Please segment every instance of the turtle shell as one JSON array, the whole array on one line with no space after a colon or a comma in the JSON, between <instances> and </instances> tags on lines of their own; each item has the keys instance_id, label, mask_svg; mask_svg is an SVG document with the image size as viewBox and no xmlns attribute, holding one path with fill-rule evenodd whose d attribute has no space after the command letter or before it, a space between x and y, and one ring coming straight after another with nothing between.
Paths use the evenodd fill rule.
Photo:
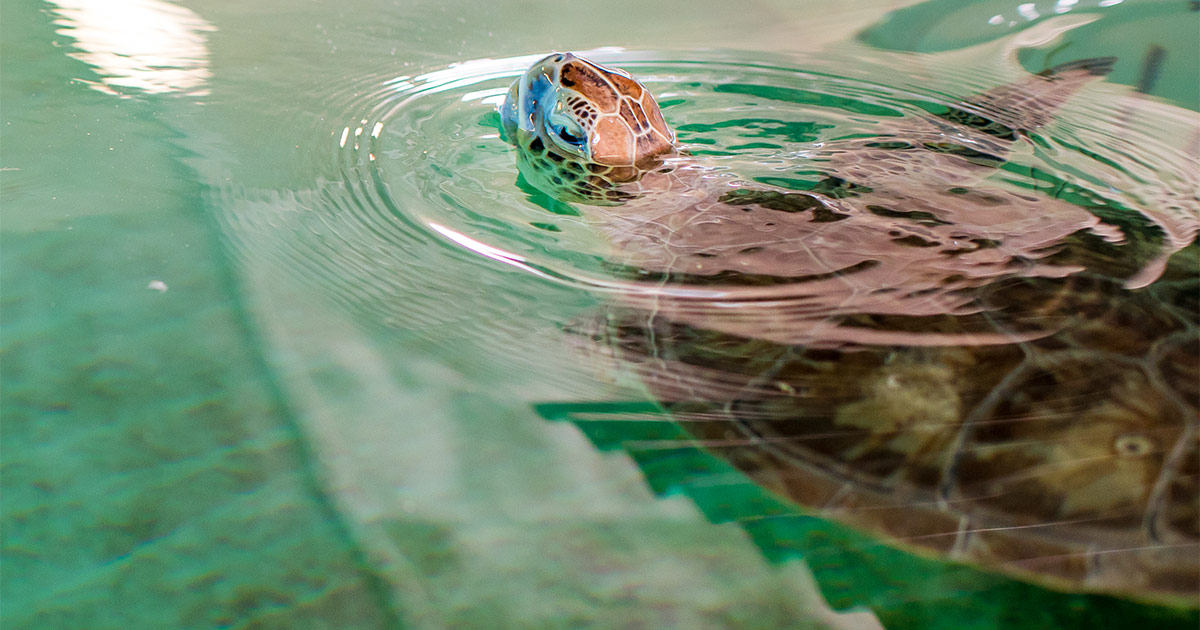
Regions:
<instances>
[{"instance_id":1,"label":"turtle shell","mask_svg":"<svg viewBox=\"0 0 1200 630\"><path fill-rule=\"evenodd\" d=\"M658 400L700 445L737 467L757 483L818 513L908 548L923 550L1055 586L1193 605L1200 588L1200 456L1198 431L1200 244L1194 241L1170 256L1160 277L1148 286L1130 289L1128 281L1146 261L1133 239L1118 247L1081 233L1053 255L1055 262L1087 269L1064 277L1008 277L963 292L970 305L963 313L920 317L850 313L825 317L823 324L870 339L899 335L968 339L989 331L1010 341L957 345L843 343L836 347L780 342L769 323L709 326L695 313L723 312L721 298L655 297L653 308L634 299L614 306L603 317L602 343L637 371Z\"/></svg>"},{"instance_id":2,"label":"turtle shell","mask_svg":"<svg viewBox=\"0 0 1200 630\"><path fill-rule=\"evenodd\" d=\"M1112 58L1067 63L952 105L938 105L878 126L877 133L843 135L804 152L816 180L784 189L739 182L684 155L660 154L632 177L607 182L616 197L581 212L613 244L613 272L632 281L587 331L600 347L634 368L651 392L697 442L763 486L813 511L895 543L1058 586L1194 604L1200 589L1200 406L1197 389L1200 382L1200 216L1194 194L1166 184L1141 196L1160 202L1160 211L1133 209L1032 167L1008 164L1010 153L1078 91L1112 69ZM991 177L998 169L1029 172L1039 190ZM523 86L559 76L537 64ZM526 161L542 157L523 145Z\"/></svg>"}]
</instances>

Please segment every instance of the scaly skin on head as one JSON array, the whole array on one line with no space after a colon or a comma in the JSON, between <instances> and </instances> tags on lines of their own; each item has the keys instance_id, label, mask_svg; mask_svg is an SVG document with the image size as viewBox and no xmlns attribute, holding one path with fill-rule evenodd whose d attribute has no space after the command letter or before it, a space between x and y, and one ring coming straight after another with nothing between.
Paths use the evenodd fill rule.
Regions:
<instances>
[{"instance_id":1,"label":"scaly skin on head","mask_svg":"<svg viewBox=\"0 0 1200 630\"><path fill-rule=\"evenodd\" d=\"M518 147L518 167L531 184L561 199L599 202L619 200L622 196L615 185L638 180L645 171L658 165L659 158L674 151L674 135L665 122L654 98L640 83L623 71L604 67L569 53L549 55L537 62L513 84L500 110L505 139Z\"/></svg>"}]
</instances>

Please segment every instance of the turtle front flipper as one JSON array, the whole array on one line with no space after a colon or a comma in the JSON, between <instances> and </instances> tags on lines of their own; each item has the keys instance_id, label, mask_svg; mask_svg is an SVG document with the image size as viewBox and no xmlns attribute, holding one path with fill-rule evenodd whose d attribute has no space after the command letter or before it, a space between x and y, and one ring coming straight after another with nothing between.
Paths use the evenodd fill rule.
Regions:
<instances>
[{"instance_id":1,"label":"turtle front flipper","mask_svg":"<svg viewBox=\"0 0 1200 630\"><path fill-rule=\"evenodd\" d=\"M1085 84L1110 72L1115 58L1105 57L1073 61L1049 69L1020 81L1004 85L982 93L939 116L950 121L968 126L992 136L1015 141L1018 132L1026 132L1042 127L1052 119L1057 109Z\"/></svg>"},{"instance_id":2,"label":"turtle front flipper","mask_svg":"<svg viewBox=\"0 0 1200 630\"><path fill-rule=\"evenodd\" d=\"M1020 137L1049 123L1060 106L1088 82L1110 72L1113 58L1097 58L1071 62L984 92L956 104L922 104L928 115L908 117L879 128L876 135L831 142L813 152L813 162L829 176L863 187L882 190L890 194L933 188L952 189L976 186L1006 162L1014 144Z\"/></svg>"}]
</instances>

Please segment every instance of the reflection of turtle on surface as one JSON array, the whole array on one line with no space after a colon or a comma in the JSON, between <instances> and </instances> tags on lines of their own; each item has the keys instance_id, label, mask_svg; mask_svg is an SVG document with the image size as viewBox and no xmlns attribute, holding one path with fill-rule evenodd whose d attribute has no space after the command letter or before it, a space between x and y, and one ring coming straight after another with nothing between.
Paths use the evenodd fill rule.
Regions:
<instances>
[{"instance_id":1,"label":"reflection of turtle on surface","mask_svg":"<svg viewBox=\"0 0 1200 630\"><path fill-rule=\"evenodd\" d=\"M917 548L1065 587L1193 604L1200 590L1200 408L1200 247L1191 213L1175 229L1063 182L1054 198L985 181L1023 135L1045 124L1058 105L1111 66L1109 60L1076 61L984 93L967 102L896 121L883 135L834 141L814 150L814 165L825 173L808 191L749 186L675 153L674 138L649 92L626 74L562 53L539 61L515 83L501 109L506 138L518 147L518 163L526 180L562 199L593 206L584 213L613 243L619 268L636 280L599 321L596 338L637 369L656 397L710 451L730 461L758 483L832 518Z\"/></svg>"}]
</instances>

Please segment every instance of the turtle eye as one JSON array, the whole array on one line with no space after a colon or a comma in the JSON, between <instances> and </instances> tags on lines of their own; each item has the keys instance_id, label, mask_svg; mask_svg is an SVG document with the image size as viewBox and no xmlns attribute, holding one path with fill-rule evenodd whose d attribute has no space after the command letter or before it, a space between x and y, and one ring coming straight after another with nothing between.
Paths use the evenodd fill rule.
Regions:
<instances>
[{"instance_id":1,"label":"turtle eye","mask_svg":"<svg viewBox=\"0 0 1200 630\"><path fill-rule=\"evenodd\" d=\"M570 116L560 112L554 112L548 118L546 125L547 135L559 146L563 149L574 154L585 155L588 142L586 133L579 123Z\"/></svg>"},{"instance_id":2,"label":"turtle eye","mask_svg":"<svg viewBox=\"0 0 1200 630\"><path fill-rule=\"evenodd\" d=\"M561 139L569 144L578 145L583 143L586 139L582 134L582 132L577 132L565 126L557 125L553 129L554 133Z\"/></svg>"}]
</instances>

